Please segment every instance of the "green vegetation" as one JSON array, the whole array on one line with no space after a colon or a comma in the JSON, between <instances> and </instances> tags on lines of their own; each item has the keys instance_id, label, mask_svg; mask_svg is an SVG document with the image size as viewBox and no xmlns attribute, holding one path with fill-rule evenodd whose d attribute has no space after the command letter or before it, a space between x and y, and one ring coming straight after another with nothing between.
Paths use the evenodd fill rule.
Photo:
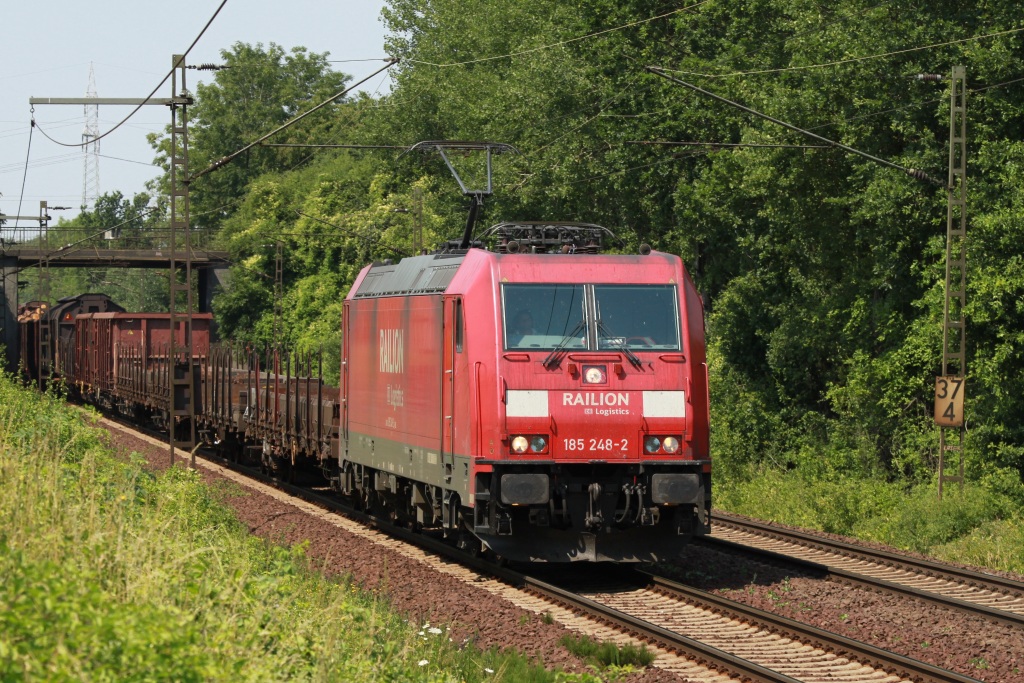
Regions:
<instances>
[{"instance_id":1,"label":"green vegetation","mask_svg":"<svg viewBox=\"0 0 1024 683\"><path fill-rule=\"evenodd\" d=\"M380 597L348 583L328 580L311 570L301 548L284 549L251 536L194 471L177 468L155 477L144 472L139 462L114 459L102 442L101 430L88 426L89 419L52 396L41 396L0 375L0 563L0 680L199 681L321 680L326 681L600 681L596 676L546 671L514 653L484 652L450 642L445 629L409 624Z\"/></svg>"},{"instance_id":2,"label":"green vegetation","mask_svg":"<svg viewBox=\"0 0 1024 683\"><path fill-rule=\"evenodd\" d=\"M609 641L601 642L596 641L585 635L580 636L566 635L560 640L560 644L580 658L604 669L611 669L619 673L627 673L635 667L647 667L655 660L655 655L644 646L637 647L631 644L626 644L621 646Z\"/></svg>"},{"instance_id":3,"label":"green vegetation","mask_svg":"<svg viewBox=\"0 0 1024 683\"><path fill-rule=\"evenodd\" d=\"M384 11L389 52L403 61L392 68L390 93L341 99L282 135L277 142L406 145L429 139L487 139L514 144L522 154L498 157L485 221L552 219L594 222L611 227L629 252L642 242L683 257L707 304L717 501L726 508L878 539L955 558L1019 568L1024 499L1024 302L1024 148L1018 124L1024 105L1024 37L1013 0L808 3L804 0L721 1L659 7L637 0L390 0ZM416 252L418 225L427 246L462 234L466 204L440 159L394 152L258 148L242 160L193 182L193 220L208 242L232 253L232 286L215 303L222 332L258 346L272 341L274 252L279 242L284 250L284 344L306 350L325 349L327 378L338 377L338 318L343 295L364 263ZM837 149L799 147L810 140L645 72L644 65L665 65L674 76L880 158L946 179L949 135L949 84L914 78L965 65L968 79L969 209L966 491L934 502L938 441L931 414L933 379L940 372L946 190ZM238 43L222 53L233 67L199 89L192 112L194 168L229 154L346 83L347 76L330 71L325 54ZM476 185L483 165L469 156L452 162ZM661 142L724 143L736 147L664 147ZM165 159L167 135L153 137L154 149Z\"/></svg>"},{"instance_id":4,"label":"green vegetation","mask_svg":"<svg viewBox=\"0 0 1024 683\"><path fill-rule=\"evenodd\" d=\"M716 506L723 509L800 526L877 541L950 561L1024 573L1024 525L1019 481L970 483L961 491L954 485L947 485L942 502L937 499L935 481L908 486L878 478L857 478L847 475L817 478L808 476L799 469L788 472L769 467L748 471L742 479L728 479L716 489Z\"/></svg>"}]
</instances>

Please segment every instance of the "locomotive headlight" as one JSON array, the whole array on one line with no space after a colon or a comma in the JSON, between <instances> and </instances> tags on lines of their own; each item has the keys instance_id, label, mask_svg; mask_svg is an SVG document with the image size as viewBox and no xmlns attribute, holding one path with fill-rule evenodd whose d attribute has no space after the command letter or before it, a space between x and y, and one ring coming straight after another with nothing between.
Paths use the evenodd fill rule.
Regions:
<instances>
[{"instance_id":1,"label":"locomotive headlight","mask_svg":"<svg viewBox=\"0 0 1024 683\"><path fill-rule=\"evenodd\" d=\"M666 453L674 454L679 450L680 446L680 441L676 437L668 436L670 437L665 437L662 443L662 447Z\"/></svg>"},{"instance_id":2,"label":"locomotive headlight","mask_svg":"<svg viewBox=\"0 0 1024 683\"><path fill-rule=\"evenodd\" d=\"M644 442L644 448L647 453L655 453L659 450L661 446L661 442L659 438L655 436L647 436Z\"/></svg>"},{"instance_id":3,"label":"locomotive headlight","mask_svg":"<svg viewBox=\"0 0 1024 683\"><path fill-rule=\"evenodd\" d=\"M545 436L537 435L530 438L530 449L535 453L542 453L547 447L547 440Z\"/></svg>"},{"instance_id":4,"label":"locomotive headlight","mask_svg":"<svg viewBox=\"0 0 1024 683\"><path fill-rule=\"evenodd\" d=\"M517 454L522 454L526 452L530 445L530 441L524 436L515 436L511 442L511 451Z\"/></svg>"}]
</instances>

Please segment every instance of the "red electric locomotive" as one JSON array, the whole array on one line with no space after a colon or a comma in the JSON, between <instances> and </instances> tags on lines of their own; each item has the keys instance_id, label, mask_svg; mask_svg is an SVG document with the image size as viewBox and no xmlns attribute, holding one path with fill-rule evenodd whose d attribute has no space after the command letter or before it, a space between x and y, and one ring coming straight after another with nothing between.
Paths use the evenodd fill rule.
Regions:
<instances>
[{"instance_id":1,"label":"red electric locomotive","mask_svg":"<svg viewBox=\"0 0 1024 683\"><path fill-rule=\"evenodd\" d=\"M469 548L484 546L498 555L515 561L652 561L677 555L689 537L710 531L711 464L709 459L707 374L702 302L679 257L647 250L641 255L594 254L603 229L586 224L528 224L496 225L497 250L472 249L421 256L365 267L344 303L341 413L339 462L341 487L370 507L423 526L441 526Z\"/></svg>"}]
</instances>

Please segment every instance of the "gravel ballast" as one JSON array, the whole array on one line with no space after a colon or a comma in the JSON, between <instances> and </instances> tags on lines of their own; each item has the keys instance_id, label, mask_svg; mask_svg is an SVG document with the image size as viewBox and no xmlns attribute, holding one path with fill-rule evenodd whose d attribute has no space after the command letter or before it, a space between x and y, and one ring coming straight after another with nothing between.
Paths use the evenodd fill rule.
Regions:
<instances>
[{"instance_id":1,"label":"gravel ballast","mask_svg":"<svg viewBox=\"0 0 1024 683\"><path fill-rule=\"evenodd\" d=\"M910 598L875 593L815 578L795 575L784 570L693 545L676 564L680 578L698 588L985 681L1024 683L1024 630L923 603ZM405 555L348 532L286 502L252 490L224 498L253 533L284 544L308 543L307 556L328 575L348 575L362 588L386 595L392 605L415 622L450 626L452 639L483 648L514 648L550 668L561 667L568 671L586 671L587 666L557 642L570 631L558 623L548 623L537 613L517 607L499 597L432 568ZM135 451L144 456L154 470L167 468L168 450L131 435L111 429L112 445L124 453ZM652 667L627 678L634 683L684 680L670 672ZM204 479L213 484L224 479L218 474L200 467Z\"/></svg>"}]
</instances>

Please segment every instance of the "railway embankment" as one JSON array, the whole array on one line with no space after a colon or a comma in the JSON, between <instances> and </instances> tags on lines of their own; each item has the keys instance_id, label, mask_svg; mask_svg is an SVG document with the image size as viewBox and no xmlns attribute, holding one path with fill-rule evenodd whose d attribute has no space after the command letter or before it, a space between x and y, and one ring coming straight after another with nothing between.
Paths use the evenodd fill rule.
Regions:
<instances>
[{"instance_id":1,"label":"railway embankment","mask_svg":"<svg viewBox=\"0 0 1024 683\"><path fill-rule=\"evenodd\" d=\"M312 544L329 553L352 553L315 538L288 509L272 510L231 484L188 469L153 467L166 453L126 437L115 438L59 399L37 394L0 375L0 577L0 680L336 680L340 681L435 680L596 680L588 666L557 644L565 630L488 600L455 632L451 610L473 606L471 598L453 602L437 585L437 577L411 576L384 553L365 548L366 571L322 572L327 559L305 551ZM514 646L532 640L534 646L523 654ZM396 603L403 595L411 602L396 610ZM465 626L479 619L478 631Z\"/></svg>"}]
</instances>

